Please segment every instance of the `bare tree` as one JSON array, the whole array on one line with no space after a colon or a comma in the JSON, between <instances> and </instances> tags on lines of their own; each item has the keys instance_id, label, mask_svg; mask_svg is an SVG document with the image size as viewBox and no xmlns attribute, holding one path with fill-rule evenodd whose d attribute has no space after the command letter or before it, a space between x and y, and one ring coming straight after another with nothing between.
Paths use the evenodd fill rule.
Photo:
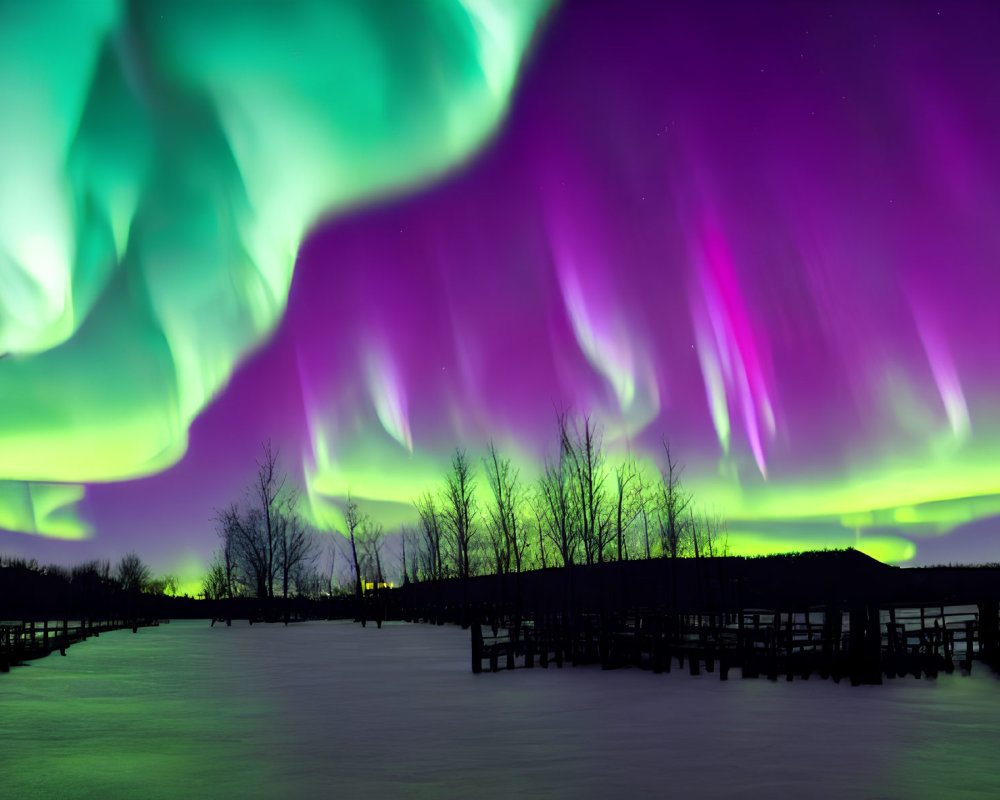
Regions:
<instances>
[{"instance_id":1,"label":"bare tree","mask_svg":"<svg viewBox=\"0 0 1000 800\"><path fill-rule=\"evenodd\" d=\"M355 594L359 604L362 598L363 592L361 572L361 564L358 554L358 540L365 518L360 512L357 504L348 492L345 507L345 522L351 547L351 554L355 577Z\"/></svg>"},{"instance_id":2,"label":"bare tree","mask_svg":"<svg viewBox=\"0 0 1000 800\"><path fill-rule=\"evenodd\" d=\"M608 542L609 521L606 517L604 484L606 477L605 457L603 453L601 429L587 416L580 422L571 424L566 413L560 413L558 419L561 447L567 462L572 482L579 529L586 563L603 562L604 549Z\"/></svg>"},{"instance_id":3,"label":"bare tree","mask_svg":"<svg viewBox=\"0 0 1000 800\"><path fill-rule=\"evenodd\" d=\"M248 492L248 499L251 505L255 504L258 515L260 531L260 542L265 563L267 580L265 596L273 596L273 584L275 576L279 535L279 498L284 487L285 476L278 473L277 463L278 453L272 449L270 440L262 444L263 456L257 462L257 474L254 482Z\"/></svg>"},{"instance_id":4,"label":"bare tree","mask_svg":"<svg viewBox=\"0 0 1000 800\"><path fill-rule=\"evenodd\" d=\"M555 462L546 461L543 473L539 480L538 491L546 533L555 546L561 557L564 566L569 567L573 564L578 546L579 530L574 524L573 490L571 468L564 450L560 446L558 458Z\"/></svg>"},{"instance_id":5,"label":"bare tree","mask_svg":"<svg viewBox=\"0 0 1000 800\"><path fill-rule=\"evenodd\" d=\"M487 481L492 493L492 502L488 504L486 510L487 530L491 541L497 574L503 574L512 570L519 574L522 569L522 562L527 543L527 528L522 518L522 510L524 503L524 491L519 479L519 471L513 467L509 458L501 456L492 440L488 444L487 456L484 460Z\"/></svg>"},{"instance_id":6,"label":"bare tree","mask_svg":"<svg viewBox=\"0 0 1000 800\"><path fill-rule=\"evenodd\" d=\"M271 596L272 560L258 509L254 508L243 510L235 502L228 508L216 512L216 528L222 544L222 550L231 560L231 585L239 586L243 593L262 598Z\"/></svg>"},{"instance_id":7,"label":"bare tree","mask_svg":"<svg viewBox=\"0 0 1000 800\"><path fill-rule=\"evenodd\" d=\"M410 581L408 570L406 549L408 540L412 540L413 535L408 526L404 525L400 529L401 553L401 585L406 586ZM411 544L411 558L413 552Z\"/></svg>"},{"instance_id":8,"label":"bare tree","mask_svg":"<svg viewBox=\"0 0 1000 800\"><path fill-rule=\"evenodd\" d=\"M384 574L382 568L381 555L386 533L381 523L374 522L371 518L366 516L362 523L360 541L362 552L362 560L367 578L375 589L379 589L384 582Z\"/></svg>"},{"instance_id":9,"label":"bare tree","mask_svg":"<svg viewBox=\"0 0 1000 800\"><path fill-rule=\"evenodd\" d=\"M703 554L707 554L709 558L728 555L728 527L720 518L718 512L711 516L706 509L703 516L703 521L700 534Z\"/></svg>"},{"instance_id":10,"label":"bare tree","mask_svg":"<svg viewBox=\"0 0 1000 800\"><path fill-rule=\"evenodd\" d=\"M225 599L230 597L229 581L227 577L227 573L220 551L216 551L214 555L208 571L202 583L202 594L206 600L216 600Z\"/></svg>"},{"instance_id":11,"label":"bare tree","mask_svg":"<svg viewBox=\"0 0 1000 800\"><path fill-rule=\"evenodd\" d=\"M639 512L638 506L634 501L635 494L630 488L636 481L638 470L634 457L629 453L623 462L617 466L614 471L615 509L615 520L614 531L617 550L617 559L620 563L628 557L626 538L625 534L637 517Z\"/></svg>"},{"instance_id":12,"label":"bare tree","mask_svg":"<svg viewBox=\"0 0 1000 800\"><path fill-rule=\"evenodd\" d=\"M239 586L247 593L263 599L274 597L276 584L280 583L281 595L287 597L290 585L297 576L306 572L314 553L311 534L297 509L298 492L287 484L287 476L279 470L278 454L269 441L262 444L262 455L256 462L257 470L253 480L244 488L242 504L233 503L226 509L216 512L215 518L217 531L221 541L221 563L225 571L229 595L234 596Z\"/></svg>"},{"instance_id":13,"label":"bare tree","mask_svg":"<svg viewBox=\"0 0 1000 800\"><path fill-rule=\"evenodd\" d=\"M659 486L658 510L661 545L663 552L672 558L676 558L682 553L685 535L688 524L685 519L692 496L682 488L681 477L683 469L673 458L668 440L664 439L663 444L666 460L665 467L661 470L662 482Z\"/></svg>"},{"instance_id":14,"label":"bare tree","mask_svg":"<svg viewBox=\"0 0 1000 800\"><path fill-rule=\"evenodd\" d=\"M641 520L642 543L645 560L649 560L652 556L652 551L650 535L650 529L651 513L656 503L655 486L647 481L641 469L636 470L633 500L637 513L637 519Z\"/></svg>"},{"instance_id":15,"label":"bare tree","mask_svg":"<svg viewBox=\"0 0 1000 800\"><path fill-rule=\"evenodd\" d=\"M224 571L225 585L225 597L230 598L237 596L238 592L235 577L236 566L233 543L229 537L222 536L222 545L219 551L219 561Z\"/></svg>"},{"instance_id":16,"label":"bare tree","mask_svg":"<svg viewBox=\"0 0 1000 800\"><path fill-rule=\"evenodd\" d=\"M137 594L143 591L150 581L151 573L149 568L133 550L124 555L117 565L115 576L120 587L126 594Z\"/></svg>"},{"instance_id":17,"label":"bare tree","mask_svg":"<svg viewBox=\"0 0 1000 800\"><path fill-rule=\"evenodd\" d=\"M544 538L546 525L546 501L542 492L537 488L531 495L528 501L535 519L538 545L538 563L542 569L546 569L547 565Z\"/></svg>"},{"instance_id":18,"label":"bare tree","mask_svg":"<svg viewBox=\"0 0 1000 800\"><path fill-rule=\"evenodd\" d=\"M436 581L444 577L444 567L442 553L443 524L433 494L426 491L423 496L413 502L420 519L423 548L424 562L423 575L430 580Z\"/></svg>"},{"instance_id":19,"label":"bare tree","mask_svg":"<svg viewBox=\"0 0 1000 800\"><path fill-rule=\"evenodd\" d=\"M464 605L468 606L468 581L471 574L471 554L477 541L475 483L471 465L464 451L456 450L452 460L451 467L445 478L445 489L441 498L442 509L441 514L454 556L457 575L462 580Z\"/></svg>"},{"instance_id":20,"label":"bare tree","mask_svg":"<svg viewBox=\"0 0 1000 800\"><path fill-rule=\"evenodd\" d=\"M308 573L315 560L316 552L314 538L304 519L298 510L298 492L290 489L282 499L274 523L277 541L277 564L281 579L282 597L288 598L290 580Z\"/></svg>"},{"instance_id":21,"label":"bare tree","mask_svg":"<svg viewBox=\"0 0 1000 800\"><path fill-rule=\"evenodd\" d=\"M339 546L336 540L341 537L335 533L333 538L329 540L327 551L329 555L329 567L325 584L325 590L331 597L334 593L336 577L337 554L339 550Z\"/></svg>"}]
</instances>

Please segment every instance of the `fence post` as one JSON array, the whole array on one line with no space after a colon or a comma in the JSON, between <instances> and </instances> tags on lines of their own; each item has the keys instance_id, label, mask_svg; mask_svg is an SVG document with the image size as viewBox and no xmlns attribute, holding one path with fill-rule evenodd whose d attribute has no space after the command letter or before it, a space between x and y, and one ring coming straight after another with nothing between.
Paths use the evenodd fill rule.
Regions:
<instances>
[{"instance_id":1,"label":"fence post","mask_svg":"<svg viewBox=\"0 0 1000 800\"><path fill-rule=\"evenodd\" d=\"M786 645L785 666L787 673L787 681L792 681L794 676L793 663L793 642L794 630L793 611L789 611L787 624L785 633L786 637Z\"/></svg>"},{"instance_id":2,"label":"fence post","mask_svg":"<svg viewBox=\"0 0 1000 800\"><path fill-rule=\"evenodd\" d=\"M768 634L768 680L772 681L776 681L778 677L778 653L780 637L781 618L781 614L780 610L775 610L773 614L773 620L772 627L765 632Z\"/></svg>"},{"instance_id":3,"label":"fence post","mask_svg":"<svg viewBox=\"0 0 1000 800\"><path fill-rule=\"evenodd\" d=\"M483 635L478 619L474 619L471 625L472 668L473 674L480 674L482 669Z\"/></svg>"}]
</instances>

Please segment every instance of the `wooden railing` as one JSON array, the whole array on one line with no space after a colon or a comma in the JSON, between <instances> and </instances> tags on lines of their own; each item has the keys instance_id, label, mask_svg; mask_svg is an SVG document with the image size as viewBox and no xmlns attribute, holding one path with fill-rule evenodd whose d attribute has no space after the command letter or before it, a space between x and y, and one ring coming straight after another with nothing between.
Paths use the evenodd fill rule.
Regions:
<instances>
[{"instance_id":1,"label":"wooden railing","mask_svg":"<svg viewBox=\"0 0 1000 800\"><path fill-rule=\"evenodd\" d=\"M106 620L93 620L31 621L0 624L0 672L7 672L10 668L26 661L46 656L57 650L63 656L69 646L105 632L131 628L135 633L138 628L159 625L159 620L134 620L110 619Z\"/></svg>"}]
</instances>

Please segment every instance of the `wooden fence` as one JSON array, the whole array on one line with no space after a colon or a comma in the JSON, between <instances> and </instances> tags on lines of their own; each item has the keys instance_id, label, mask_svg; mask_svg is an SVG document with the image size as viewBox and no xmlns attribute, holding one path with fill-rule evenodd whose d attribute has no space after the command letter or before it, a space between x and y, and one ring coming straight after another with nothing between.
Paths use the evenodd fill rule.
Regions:
<instances>
[{"instance_id":1,"label":"wooden fence","mask_svg":"<svg viewBox=\"0 0 1000 800\"><path fill-rule=\"evenodd\" d=\"M159 625L159 620L96 620L31 621L0 624L0 672L8 672L11 666L15 666L25 661L43 657L58 650L64 656L69 646L105 632L130 628L136 633L140 627Z\"/></svg>"}]
</instances>

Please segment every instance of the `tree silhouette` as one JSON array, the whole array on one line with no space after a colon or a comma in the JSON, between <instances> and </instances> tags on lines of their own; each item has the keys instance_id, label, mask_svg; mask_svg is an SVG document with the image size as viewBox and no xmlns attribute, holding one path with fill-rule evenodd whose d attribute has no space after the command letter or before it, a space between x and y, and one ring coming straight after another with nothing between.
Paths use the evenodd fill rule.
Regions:
<instances>
[{"instance_id":1,"label":"tree silhouette","mask_svg":"<svg viewBox=\"0 0 1000 800\"><path fill-rule=\"evenodd\" d=\"M355 576L355 593L356 599L360 606L363 593L361 570L361 563L358 553L358 539L364 518L359 509L357 504L348 492L345 507L345 522L351 547L351 554Z\"/></svg>"},{"instance_id":2,"label":"tree silhouette","mask_svg":"<svg viewBox=\"0 0 1000 800\"><path fill-rule=\"evenodd\" d=\"M527 543L528 528L522 517L524 501L524 490L519 479L519 470L513 467L510 458L501 455L491 439L484 460L487 482L491 491L491 501L486 508L486 526L493 552L494 564L497 574L503 574L512 570L520 574Z\"/></svg>"},{"instance_id":3,"label":"tree silhouette","mask_svg":"<svg viewBox=\"0 0 1000 800\"><path fill-rule=\"evenodd\" d=\"M445 576L445 570L443 558L443 523L433 494L429 491L413 502L420 518L421 532L423 539L424 576L432 580L439 580Z\"/></svg>"},{"instance_id":4,"label":"tree silhouette","mask_svg":"<svg viewBox=\"0 0 1000 800\"><path fill-rule=\"evenodd\" d=\"M275 584L279 583L282 596L287 597L292 579L311 562L314 556L313 538L298 510L298 492L287 484L287 476L279 470L278 454L269 441L262 444L262 455L256 462L257 470L253 480L244 488L242 505L233 501L227 509L215 512L216 525L221 544L219 563L225 575L214 576L212 592L223 586L228 597L236 594L236 586L261 599L275 597Z\"/></svg>"},{"instance_id":5,"label":"tree silhouette","mask_svg":"<svg viewBox=\"0 0 1000 800\"><path fill-rule=\"evenodd\" d=\"M563 565L568 568L572 566L578 546L580 527L576 524L572 480L572 468L564 448L560 445L557 461L546 461L543 472L538 484L538 499L542 500L541 507L546 533L557 549L562 559Z\"/></svg>"},{"instance_id":6,"label":"tree silhouette","mask_svg":"<svg viewBox=\"0 0 1000 800\"><path fill-rule=\"evenodd\" d=\"M361 527L361 540L362 558L367 579L372 583L375 589L380 588L380 584L384 583L384 574L382 568L381 555L386 533L381 523L376 522L366 516Z\"/></svg>"},{"instance_id":7,"label":"tree silhouette","mask_svg":"<svg viewBox=\"0 0 1000 800\"><path fill-rule=\"evenodd\" d=\"M618 561L622 563L628 556L627 543L625 534L637 517L639 512L638 505L635 501L635 493L632 488L636 480L638 470L634 457L629 453L623 462L616 467L613 473L614 478L615 502L614 512L615 516L614 530Z\"/></svg>"},{"instance_id":8,"label":"tree silhouette","mask_svg":"<svg viewBox=\"0 0 1000 800\"><path fill-rule=\"evenodd\" d=\"M464 451L456 450L451 463L451 468L445 478L445 488L441 499L444 527L449 537L456 568L456 572L463 584L463 603L468 604L468 581L472 572L471 563L471 553L476 542L477 531L475 523L476 513L475 481L470 463Z\"/></svg>"},{"instance_id":9,"label":"tree silhouette","mask_svg":"<svg viewBox=\"0 0 1000 800\"><path fill-rule=\"evenodd\" d=\"M304 519L298 511L298 491L289 490L281 502L275 525L277 536L277 554L278 566L281 578L282 596L287 598L291 580L296 579L296 588L302 591L297 582L303 580L316 558L315 540Z\"/></svg>"},{"instance_id":10,"label":"tree silhouette","mask_svg":"<svg viewBox=\"0 0 1000 800\"><path fill-rule=\"evenodd\" d=\"M689 531L690 524L686 519L692 498L691 494L684 490L681 481L683 467L673 458L668 440L664 439L663 446L665 453L665 466L661 471L662 481L658 487L659 493L657 511L658 515L662 551L673 559L682 554L685 536Z\"/></svg>"},{"instance_id":11,"label":"tree silhouette","mask_svg":"<svg viewBox=\"0 0 1000 800\"><path fill-rule=\"evenodd\" d=\"M134 551L130 551L123 556L119 562L115 572L115 577L123 592L133 595L141 593L145 589L151 578L151 571Z\"/></svg>"}]
</instances>

